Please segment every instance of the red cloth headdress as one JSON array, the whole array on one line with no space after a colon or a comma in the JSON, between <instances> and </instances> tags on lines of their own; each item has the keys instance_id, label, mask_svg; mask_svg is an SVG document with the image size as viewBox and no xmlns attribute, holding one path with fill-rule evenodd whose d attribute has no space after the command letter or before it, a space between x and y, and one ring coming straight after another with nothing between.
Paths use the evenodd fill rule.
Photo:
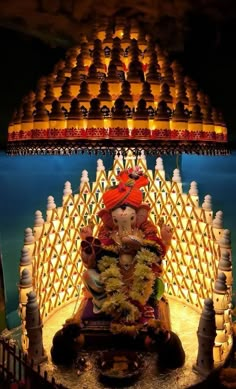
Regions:
<instances>
[{"instance_id":1,"label":"red cloth headdress","mask_svg":"<svg viewBox=\"0 0 236 389\"><path fill-rule=\"evenodd\" d=\"M117 177L119 184L116 186L109 188L103 195L103 199L105 206L107 210L111 210L119 207L122 205L128 205L134 208L138 208L141 204L143 199L142 192L140 188L147 185L149 182L147 176L143 174L139 167L134 168L136 169L129 169L121 171Z\"/></svg>"}]
</instances>

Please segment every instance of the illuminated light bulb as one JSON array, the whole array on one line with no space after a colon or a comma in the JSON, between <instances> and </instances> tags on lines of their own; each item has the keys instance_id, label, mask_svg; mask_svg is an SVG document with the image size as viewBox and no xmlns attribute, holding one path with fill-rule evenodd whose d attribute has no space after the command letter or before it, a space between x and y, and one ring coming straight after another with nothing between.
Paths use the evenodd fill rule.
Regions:
<instances>
[{"instance_id":1,"label":"illuminated light bulb","mask_svg":"<svg viewBox=\"0 0 236 389\"><path fill-rule=\"evenodd\" d=\"M123 49L124 55L124 61L126 65L127 66L128 66L129 58L128 54L128 50L130 46L131 42L130 33L130 28L129 26L125 26L123 36L121 38L121 48Z\"/></svg>"},{"instance_id":2,"label":"illuminated light bulb","mask_svg":"<svg viewBox=\"0 0 236 389\"><path fill-rule=\"evenodd\" d=\"M107 48L109 48L111 50L113 46L113 31L111 27L109 25L106 30L106 36L102 43L102 46L104 50Z\"/></svg>"},{"instance_id":3,"label":"illuminated light bulb","mask_svg":"<svg viewBox=\"0 0 236 389\"><path fill-rule=\"evenodd\" d=\"M102 74L104 78L105 77L105 73L106 67L104 53L102 49L103 48L95 48L93 52L93 64L96 68L97 70L100 74L100 77Z\"/></svg>"},{"instance_id":4,"label":"illuminated light bulb","mask_svg":"<svg viewBox=\"0 0 236 389\"><path fill-rule=\"evenodd\" d=\"M80 73L78 69L76 67L72 69L71 76L70 80L68 82L70 86L70 90L71 96L76 97L79 92L81 81Z\"/></svg>"},{"instance_id":5,"label":"illuminated light bulb","mask_svg":"<svg viewBox=\"0 0 236 389\"><path fill-rule=\"evenodd\" d=\"M122 38L124 34L124 32L126 21L124 17L117 17L116 19L115 30L113 36L113 38L119 37L118 38L122 39Z\"/></svg>"},{"instance_id":6,"label":"illuminated light bulb","mask_svg":"<svg viewBox=\"0 0 236 389\"><path fill-rule=\"evenodd\" d=\"M129 105L132 109L134 105L133 102L133 96L131 92L131 86L129 82L130 81L125 80L122 82L121 89L121 95L118 97L120 98L124 101L126 105Z\"/></svg>"},{"instance_id":7,"label":"illuminated light bulb","mask_svg":"<svg viewBox=\"0 0 236 389\"><path fill-rule=\"evenodd\" d=\"M52 102L56 99L54 92L53 86L51 84L47 84L46 86L45 93L45 98L44 96L43 102L45 106L45 107L48 111L52 108L51 107Z\"/></svg>"},{"instance_id":8,"label":"illuminated light bulb","mask_svg":"<svg viewBox=\"0 0 236 389\"><path fill-rule=\"evenodd\" d=\"M30 91L27 96L27 98L26 96L27 100L26 102L32 105L36 102L36 94L32 91Z\"/></svg>"},{"instance_id":9,"label":"illuminated light bulb","mask_svg":"<svg viewBox=\"0 0 236 389\"><path fill-rule=\"evenodd\" d=\"M184 83L184 79L183 68L181 64L176 60L174 60L170 65L173 71L173 76L176 84L180 84Z\"/></svg>"},{"instance_id":10,"label":"illuminated light bulb","mask_svg":"<svg viewBox=\"0 0 236 389\"><path fill-rule=\"evenodd\" d=\"M127 119L126 115L125 108L124 100L119 98L115 102L115 107L112 113L111 126L109 130L109 136L113 138L121 139L129 137L129 132Z\"/></svg>"},{"instance_id":11,"label":"illuminated light bulb","mask_svg":"<svg viewBox=\"0 0 236 389\"><path fill-rule=\"evenodd\" d=\"M82 81L80 87L80 91L77 97L78 100L80 104L80 107L84 106L87 112L90 106L90 101L92 97L91 96L89 92L88 83L86 81Z\"/></svg>"},{"instance_id":12,"label":"illuminated light bulb","mask_svg":"<svg viewBox=\"0 0 236 389\"><path fill-rule=\"evenodd\" d=\"M221 125L222 136L218 140L223 142L227 142L228 138L227 140L227 128L225 123L221 112L219 112L218 117L219 117L219 121Z\"/></svg>"},{"instance_id":13,"label":"illuminated light bulb","mask_svg":"<svg viewBox=\"0 0 236 389\"><path fill-rule=\"evenodd\" d=\"M111 51L111 59L110 64L115 64L117 69L117 71L122 72L124 68L124 63L121 61L120 56L120 48L118 47L113 47Z\"/></svg>"},{"instance_id":14,"label":"illuminated light bulb","mask_svg":"<svg viewBox=\"0 0 236 389\"><path fill-rule=\"evenodd\" d=\"M14 136L14 140L20 139L20 133L22 124L23 110L23 106L21 105L18 109L16 114L14 118L14 130L13 128Z\"/></svg>"},{"instance_id":15,"label":"illuminated light bulb","mask_svg":"<svg viewBox=\"0 0 236 389\"><path fill-rule=\"evenodd\" d=\"M72 54L67 53L67 55L65 61L65 66L64 70L65 74L65 77L70 77L71 75L71 71L76 65L76 53Z\"/></svg>"},{"instance_id":16,"label":"illuminated light bulb","mask_svg":"<svg viewBox=\"0 0 236 389\"><path fill-rule=\"evenodd\" d=\"M166 57L167 57L166 51L161 48L160 45L156 44L155 47L157 53L158 63L161 69L163 69L163 65L164 65L167 59Z\"/></svg>"},{"instance_id":17,"label":"illuminated light bulb","mask_svg":"<svg viewBox=\"0 0 236 389\"><path fill-rule=\"evenodd\" d=\"M86 134L87 138L100 138L104 139L106 134L105 132L103 115L100 109L100 103L99 99L95 98L90 101L90 108L88 113Z\"/></svg>"},{"instance_id":18,"label":"illuminated light bulb","mask_svg":"<svg viewBox=\"0 0 236 389\"><path fill-rule=\"evenodd\" d=\"M76 69L78 71L81 76L81 77L86 76L87 76L88 71L88 67L86 65L85 67L83 56L81 53L79 53L76 59L76 66L72 69L71 74L73 78L73 70Z\"/></svg>"},{"instance_id":19,"label":"illuminated light bulb","mask_svg":"<svg viewBox=\"0 0 236 389\"><path fill-rule=\"evenodd\" d=\"M129 136L134 128L133 111L142 97L146 100L149 113L149 127L153 139L174 140L173 147L167 147L162 141L157 148L156 152L171 153L191 152L219 154L227 152L221 144L227 141L227 130L221 114L213 110L213 121L210 114L211 109L209 99L203 92L198 90L196 82L189 77L184 77L183 70L180 64L176 60L171 63L165 51L158 46L150 35L146 35L138 26L138 20L125 20L119 17L117 26L114 20L98 21L88 33L88 37L82 34L79 36L80 44L67 50L64 60L59 61L50 74L41 78L37 84L35 94L31 92L22 103L18 116L14 115L14 122L9 123L8 134L9 142L22 140L49 139L64 139L72 140L86 135L87 117L91 98L99 98L104 119L104 127L107 131L111 126L111 111L115 100L121 97L125 100ZM154 120L155 110L161 101L165 101L168 107L168 113L171 118L174 105L181 101L184 105L184 110L188 121L188 130L176 127L184 127L183 121L176 119L175 111L171 121L166 121L167 128L162 128L163 118L157 123L158 114ZM84 120L83 125L73 126L83 128L83 132L67 131L69 125L65 125L65 132L62 127L66 124L71 101L76 97L79 101ZM44 101L48 114L55 99L60 101L62 110L66 117L58 116L54 124L51 116L48 124L48 118L36 121L37 111L36 103ZM69 154L79 148L72 146L64 147L56 145L35 148L31 142L18 144L25 154L27 148L32 153L51 153ZM100 86L102 81L108 82L109 99L104 93ZM130 97L122 89L122 82L130 82ZM209 148L205 141L219 142L214 149L210 143ZM12 142L9 148L14 154L18 148ZM168 127L174 123L175 128L171 133ZM178 139L182 141L186 139L187 143L174 142ZM124 130L121 135L127 137ZM87 82L86 88L83 82ZM32 106L33 122L31 111Z\"/></svg>"},{"instance_id":20,"label":"illuminated light bulb","mask_svg":"<svg viewBox=\"0 0 236 389\"><path fill-rule=\"evenodd\" d=\"M101 107L105 106L105 107L109 108L110 111L113 105L112 101L112 97L109 91L109 86L108 82L104 81L102 81L100 85L100 90L98 96L97 96L100 101L101 105Z\"/></svg>"},{"instance_id":21,"label":"illuminated light bulb","mask_svg":"<svg viewBox=\"0 0 236 389\"><path fill-rule=\"evenodd\" d=\"M49 120L49 116L47 111L43 103L43 102L38 101L40 102L37 102L35 107L36 109L34 116L33 124L32 137L34 139L44 139L48 137Z\"/></svg>"},{"instance_id":22,"label":"illuminated light bulb","mask_svg":"<svg viewBox=\"0 0 236 389\"><path fill-rule=\"evenodd\" d=\"M138 101L138 105L136 111L134 112L133 119L133 128L131 132L131 135L133 138L144 139L150 138L151 133L149 127L149 118L148 111L146 106L147 106L145 99L141 99Z\"/></svg>"},{"instance_id":23,"label":"illuminated light bulb","mask_svg":"<svg viewBox=\"0 0 236 389\"><path fill-rule=\"evenodd\" d=\"M96 21L95 21L87 33L87 38L88 38L86 43L87 45L88 51L91 57L94 49L94 43L98 38L97 32L97 28L98 26ZM89 64L88 66L90 66Z\"/></svg>"},{"instance_id":24,"label":"illuminated light bulb","mask_svg":"<svg viewBox=\"0 0 236 389\"><path fill-rule=\"evenodd\" d=\"M173 72L170 66L166 66L168 67L164 68L162 80L163 83L167 83L170 89L170 95L174 97L176 92L175 91L175 81L173 76Z\"/></svg>"},{"instance_id":25,"label":"illuminated light bulb","mask_svg":"<svg viewBox=\"0 0 236 389\"><path fill-rule=\"evenodd\" d=\"M188 120L188 128L190 139L196 139L196 140L202 137L203 126L202 123L202 116L201 112L200 107L199 105L194 105L192 109L192 112L189 119Z\"/></svg>"},{"instance_id":26,"label":"illuminated light bulb","mask_svg":"<svg viewBox=\"0 0 236 389\"><path fill-rule=\"evenodd\" d=\"M59 69L56 78L53 85L53 91L55 98L59 98L61 94L61 88L65 81L66 80L65 73L64 69Z\"/></svg>"},{"instance_id":27,"label":"illuminated light bulb","mask_svg":"<svg viewBox=\"0 0 236 389\"><path fill-rule=\"evenodd\" d=\"M203 114L203 116L206 111L207 109L207 104L206 97L205 93L201 90L200 89L197 93L197 99L199 102L199 106L200 104L201 111Z\"/></svg>"},{"instance_id":28,"label":"illuminated light bulb","mask_svg":"<svg viewBox=\"0 0 236 389\"><path fill-rule=\"evenodd\" d=\"M153 138L162 139L166 139L170 137L170 119L167 104L164 100L158 103L158 105L157 112L155 118L153 126L152 133Z\"/></svg>"},{"instance_id":29,"label":"illuminated light bulb","mask_svg":"<svg viewBox=\"0 0 236 389\"><path fill-rule=\"evenodd\" d=\"M214 123L214 129L216 140L217 141L221 142L224 141L223 128L223 124L222 126L223 119L221 115L219 113L214 107L212 110L213 121Z\"/></svg>"},{"instance_id":30,"label":"illuminated light bulb","mask_svg":"<svg viewBox=\"0 0 236 389\"><path fill-rule=\"evenodd\" d=\"M59 100L62 108L64 109L68 112L69 111L72 98L72 96L70 82L66 81L65 82L62 87L61 97L60 95Z\"/></svg>"},{"instance_id":31,"label":"illuminated light bulb","mask_svg":"<svg viewBox=\"0 0 236 389\"><path fill-rule=\"evenodd\" d=\"M166 102L168 106L172 109L173 107L173 98L170 93L170 89L168 84L166 83L162 83L160 89L159 101L163 101L162 100Z\"/></svg>"},{"instance_id":32,"label":"illuminated light bulb","mask_svg":"<svg viewBox=\"0 0 236 389\"><path fill-rule=\"evenodd\" d=\"M144 80L143 74L143 70L139 68L138 64L140 64L136 61L131 61L129 65L128 71L127 74L127 81L129 81L131 88L131 92L133 96L134 101L136 101L138 100L142 90L142 77Z\"/></svg>"},{"instance_id":33,"label":"illuminated light bulb","mask_svg":"<svg viewBox=\"0 0 236 389\"><path fill-rule=\"evenodd\" d=\"M172 118L170 122L171 136L172 139L188 139L188 119L185 112L184 108L184 104L180 101L176 104L173 114Z\"/></svg>"},{"instance_id":34,"label":"illuminated light bulb","mask_svg":"<svg viewBox=\"0 0 236 389\"><path fill-rule=\"evenodd\" d=\"M144 31L140 29L138 37L138 46L142 53L144 52L147 46L147 44L146 35Z\"/></svg>"},{"instance_id":35,"label":"illuminated light bulb","mask_svg":"<svg viewBox=\"0 0 236 389\"><path fill-rule=\"evenodd\" d=\"M138 40L139 32L139 26L136 20L134 19L131 20L130 29L130 33L131 39L133 39Z\"/></svg>"},{"instance_id":36,"label":"illuminated light bulb","mask_svg":"<svg viewBox=\"0 0 236 389\"><path fill-rule=\"evenodd\" d=\"M153 40L151 39L150 38L147 42L147 45L145 50L143 54L143 61L145 66L149 65L152 63L153 66L154 64L159 66L157 60L157 54L155 50L155 44Z\"/></svg>"},{"instance_id":37,"label":"illuminated light bulb","mask_svg":"<svg viewBox=\"0 0 236 389\"><path fill-rule=\"evenodd\" d=\"M38 101L42 101L45 96L45 91L47 83L48 83L47 78L48 77L42 76L37 83L36 89L36 93L35 100Z\"/></svg>"},{"instance_id":38,"label":"illuminated light bulb","mask_svg":"<svg viewBox=\"0 0 236 389\"><path fill-rule=\"evenodd\" d=\"M79 103L78 99L73 99L71 102L70 107L69 114L68 112L67 122L66 137L71 138L77 138L84 137L85 135L84 120L81 112Z\"/></svg>"},{"instance_id":39,"label":"illuminated light bulb","mask_svg":"<svg viewBox=\"0 0 236 389\"><path fill-rule=\"evenodd\" d=\"M121 85L120 81L118 77L116 65L114 64L110 64L108 68L107 83L108 81L109 90L113 100L117 99L119 97L121 90Z\"/></svg>"},{"instance_id":40,"label":"illuminated light bulb","mask_svg":"<svg viewBox=\"0 0 236 389\"><path fill-rule=\"evenodd\" d=\"M140 94L140 99L144 99L147 103L148 106L152 106L154 109L154 95L152 93L151 88L151 84L150 86L149 82L145 81L144 83L143 81L141 96Z\"/></svg>"},{"instance_id":41,"label":"illuminated light bulb","mask_svg":"<svg viewBox=\"0 0 236 389\"><path fill-rule=\"evenodd\" d=\"M31 139L32 135L32 133L31 131L33 127L33 106L31 102L30 102L23 104L23 113L21 127L21 139Z\"/></svg>"},{"instance_id":42,"label":"illuminated light bulb","mask_svg":"<svg viewBox=\"0 0 236 389\"><path fill-rule=\"evenodd\" d=\"M210 106L208 104L203 114L203 136L205 140L214 140L215 134L214 122L212 118L212 110Z\"/></svg>"},{"instance_id":43,"label":"illuminated light bulb","mask_svg":"<svg viewBox=\"0 0 236 389\"><path fill-rule=\"evenodd\" d=\"M98 25L97 32L97 38L101 40L102 42L105 39L106 35L106 31L108 24L108 20L109 19L105 18L101 20L100 20Z\"/></svg>"},{"instance_id":44,"label":"illuminated light bulb","mask_svg":"<svg viewBox=\"0 0 236 389\"><path fill-rule=\"evenodd\" d=\"M188 107L188 102L189 102L187 97L186 90L185 86L183 81L176 80L176 102L181 101L184 105L185 109L189 108Z\"/></svg>"},{"instance_id":45,"label":"illuminated light bulb","mask_svg":"<svg viewBox=\"0 0 236 389\"><path fill-rule=\"evenodd\" d=\"M17 114L17 110L15 110L11 119L8 126L8 142L14 141L15 134L14 131L14 122L16 119Z\"/></svg>"},{"instance_id":46,"label":"illuminated light bulb","mask_svg":"<svg viewBox=\"0 0 236 389\"><path fill-rule=\"evenodd\" d=\"M88 71L88 76L86 81L87 81L89 91L92 98L97 97L97 96L99 93L100 85L100 81L98 77L96 66L93 64L91 64Z\"/></svg>"},{"instance_id":47,"label":"illuminated light bulb","mask_svg":"<svg viewBox=\"0 0 236 389\"><path fill-rule=\"evenodd\" d=\"M52 104L52 107L51 112L49 116L49 123L50 127L48 131L48 137L50 138L63 139L65 138L66 120L65 115L62 109L60 102L56 100L54 100Z\"/></svg>"},{"instance_id":48,"label":"illuminated light bulb","mask_svg":"<svg viewBox=\"0 0 236 389\"><path fill-rule=\"evenodd\" d=\"M88 42L85 42L81 43L81 48L80 52L83 59L84 66L88 67L90 66L92 62L92 58L90 54Z\"/></svg>"},{"instance_id":49,"label":"illuminated light bulb","mask_svg":"<svg viewBox=\"0 0 236 389\"><path fill-rule=\"evenodd\" d=\"M54 65L53 72L55 78L59 70L61 70L65 68L65 60L61 59Z\"/></svg>"},{"instance_id":50,"label":"illuminated light bulb","mask_svg":"<svg viewBox=\"0 0 236 389\"><path fill-rule=\"evenodd\" d=\"M193 87L193 82L192 80L187 83L187 94L189 102L189 110L192 111L193 107L200 104L197 98L197 89L195 85L195 83Z\"/></svg>"}]
</instances>

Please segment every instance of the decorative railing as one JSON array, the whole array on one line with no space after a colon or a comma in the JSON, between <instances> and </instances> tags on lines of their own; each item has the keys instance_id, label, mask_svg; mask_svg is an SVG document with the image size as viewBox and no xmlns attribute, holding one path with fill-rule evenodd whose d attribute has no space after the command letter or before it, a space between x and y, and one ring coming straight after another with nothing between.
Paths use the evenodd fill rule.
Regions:
<instances>
[{"instance_id":1,"label":"decorative railing","mask_svg":"<svg viewBox=\"0 0 236 389\"><path fill-rule=\"evenodd\" d=\"M35 366L33 361L29 361L26 354L23 353L16 345L12 340L8 340L0 336L0 386L17 389L23 388L32 389L66 389L63 385L56 383L55 378L53 377L49 378L47 371L43 371L40 365Z\"/></svg>"}]
</instances>

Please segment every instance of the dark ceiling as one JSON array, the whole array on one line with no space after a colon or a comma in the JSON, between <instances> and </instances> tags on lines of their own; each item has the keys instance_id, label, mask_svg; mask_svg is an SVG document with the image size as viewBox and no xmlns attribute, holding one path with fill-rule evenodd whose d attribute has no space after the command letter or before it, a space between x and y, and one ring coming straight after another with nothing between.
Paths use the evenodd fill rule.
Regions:
<instances>
[{"instance_id":1,"label":"dark ceiling","mask_svg":"<svg viewBox=\"0 0 236 389\"><path fill-rule=\"evenodd\" d=\"M235 43L236 39L236 9L235 0L149 0L143 1L121 0L20 0L0 0L0 46L1 54L0 67L2 76L0 94L0 148L5 148L6 142L7 126L14 108L28 91L34 88L37 80L42 74L47 74L52 70L53 66L64 54L67 48L80 41L80 32L89 32L93 23L98 19L105 16L123 15L127 18L135 18L142 25L153 33L162 46L169 50L171 57L179 59L183 64L187 74L191 75L198 82L200 87L209 95L214 104L222 109L228 126L231 141L236 142L234 118L235 105L236 73Z\"/></svg>"}]
</instances>

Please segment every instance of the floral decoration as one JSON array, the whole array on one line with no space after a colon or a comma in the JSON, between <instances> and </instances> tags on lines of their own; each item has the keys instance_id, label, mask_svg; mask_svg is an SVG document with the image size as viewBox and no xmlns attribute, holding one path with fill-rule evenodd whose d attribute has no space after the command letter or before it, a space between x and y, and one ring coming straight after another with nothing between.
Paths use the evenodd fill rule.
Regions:
<instances>
[{"instance_id":1,"label":"floral decoration","mask_svg":"<svg viewBox=\"0 0 236 389\"><path fill-rule=\"evenodd\" d=\"M139 326L137 322L141 315L140 310L140 306L144 306L148 301L154 291L155 275L151 267L158 262L159 257L154 253L145 248L141 248L137 253L134 259L135 265L131 284L128 289L122 280L122 274L117 259L113 257L105 256L102 257L98 264L98 268L101 273L101 281L103 282L107 297L102 306L102 311L111 316L115 321L112 325L111 330L116 333L118 332L127 333L135 326L136 330Z\"/></svg>"}]
</instances>

